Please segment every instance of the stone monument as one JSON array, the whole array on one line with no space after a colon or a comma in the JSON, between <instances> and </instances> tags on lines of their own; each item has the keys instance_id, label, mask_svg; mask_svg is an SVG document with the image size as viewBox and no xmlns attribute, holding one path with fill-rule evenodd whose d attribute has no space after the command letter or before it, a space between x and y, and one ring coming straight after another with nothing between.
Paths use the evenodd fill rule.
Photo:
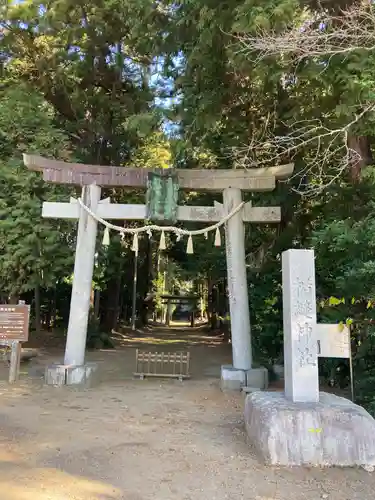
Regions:
<instances>
[{"instance_id":1,"label":"stone monument","mask_svg":"<svg viewBox=\"0 0 375 500\"><path fill-rule=\"evenodd\" d=\"M317 325L316 313L314 250L288 250L282 254L284 344L285 382L285 392L253 392L246 397L245 408L245 420L248 436L264 461L273 465L293 466L300 465L327 466L375 466L375 421L366 410L347 399L319 391L318 362L318 355L346 357L350 341L347 329L342 332L343 340L336 346L323 337L332 331L332 325Z\"/></svg>"}]
</instances>

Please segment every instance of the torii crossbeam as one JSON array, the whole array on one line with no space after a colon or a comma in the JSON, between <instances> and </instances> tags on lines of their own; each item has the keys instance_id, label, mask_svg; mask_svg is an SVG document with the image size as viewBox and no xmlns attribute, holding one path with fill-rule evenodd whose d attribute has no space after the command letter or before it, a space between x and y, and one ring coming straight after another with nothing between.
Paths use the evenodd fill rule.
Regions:
<instances>
[{"instance_id":1,"label":"torii crossbeam","mask_svg":"<svg viewBox=\"0 0 375 500\"><path fill-rule=\"evenodd\" d=\"M245 203L244 208L226 222L226 249L232 340L233 365L231 369L230 380L254 386L258 383L251 380L252 371L259 378L256 370L252 370L251 342L244 240L244 222L259 223L278 223L281 217L279 207L254 207L249 203ZM68 203L58 203L44 202L43 207L43 217L79 219L70 313L65 356L65 383L80 383L89 371L85 367L85 348L97 230L97 222L82 209L74 198ZM42 172L44 181L62 184L82 185L82 199L85 205L101 218L108 220L144 219L146 214L146 205L111 204L109 199L100 200L101 187L120 186L127 188L146 188L149 172L167 173L168 170L89 165L63 162L32 155L24 155L24 164L31 170ZM178 221L217 222L242 203L242 191L270 191L275 188L276 180L288 178L293 172L293 164L274 167L244 170L200 170L172 169L178 177L179 188L186 190L223 192L223 204L217 203L212 207L179 206L177 212Z\"/></svg>"}]
</instances>

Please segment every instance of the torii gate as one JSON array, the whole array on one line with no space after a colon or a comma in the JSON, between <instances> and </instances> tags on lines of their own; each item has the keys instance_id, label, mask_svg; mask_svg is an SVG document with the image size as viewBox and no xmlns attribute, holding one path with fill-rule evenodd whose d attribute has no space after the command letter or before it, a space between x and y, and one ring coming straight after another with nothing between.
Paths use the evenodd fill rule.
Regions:
<instances>
[{"instance_id":1,"label":"torii gate","mask_svg":"<svg viewBox=\"0 0 375 500\"><path fill-rule=\"evenodd\" d=\"M92 371L92 366L85 365L85 349L90 302L97 230L97 221L78 205L77 200L71 199L70 203L43 202L43 217L56 218L79 219L69 321L64 364L49 368L52 382L62 384L83 383ZM231 324L233 366L222 368L222 379L228 379L227 386L249 384L249 374L252 370L252 355L244 238L244 222L261 223L278 223L281 219L280 207L253 207L250 201L225 224L226 235L225 239ZM135 220L146 218L146 205L112 204L109 199L101 200L101 187L111 187L146 188L149 173L160 171L141 168L130 168L70 163L24 154L24 162L28 169L43 172L43 179L51 183L82 185L82 201L90 210L103 219ZM218 170L172 169L178 177L179 187L184 190L223 192L223 204L217 203L212 207L178 206L177 219L181 221L213 222L218 221L242 203L242 191L270 191L275 188L276 180L289 177L293 171L293 164L274 167L244 170Z\"/></svg>"}]
</instances>

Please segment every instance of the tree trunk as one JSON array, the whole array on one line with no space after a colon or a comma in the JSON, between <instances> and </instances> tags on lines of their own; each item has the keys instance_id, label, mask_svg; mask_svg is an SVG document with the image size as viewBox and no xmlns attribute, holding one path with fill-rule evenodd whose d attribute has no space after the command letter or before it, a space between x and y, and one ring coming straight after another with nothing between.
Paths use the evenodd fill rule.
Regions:
<instances>
[{"instance_id":1,"label":"tree trunk","mask_svg":"<svg viewBox=\"0 0 375 500\"><path fill-rule=\"evenodd\" d=\"M99 319L100 311L100 290L95 290L94 303L94 320L98 320Z\"/></svg>"},{"instance_id":2,"label":"tree trunk","mask_svg":"<svg viewBox=\"0 0 375 500\"><path fill-rule=\"evenodd\" d=\"M41 303L40 290L40 286L36 285L34 289L35 317L35 330L37 334L39 334L41 330Z\"/></svg>"},{"instance_id":3,"label":"tree trunk","mask_svg":"<svg viewBox=\"0 0 375 500\"><path fill-rule=\"evenodd\" d=\"M213 305L213 297L212 293L213 289L213 282L210 276L207 279L207 319L210 323L211 325L211 329L212 329L212 325Z\"/></svg>"},{"instance_id":4,"label":"tree trunk","mask_svg":"<svg viewBox=\"0 0 375 500\"><path fill-rule=\"evenodd\" d=\"M105 331L110 332L114 327L117 323L117 316L119 308L120 289L121 283L121 274L119 277L111 279L108 284L105 304L105 308L104 327Z\"/></svg>"},{"instance_id":5,"label":"tree trunk","mask_svg":"<svg viewBox=\"0 0 375 500\"><path fill-rule=\"evenodd\" d=\"M147 295L152 292L153 268L153 247L151 238L146 238L146 246L145 251L146 257L143 264L140 274L143 274L143 268L144 270L145 280L140 282L141 301L140 306L140 318L142 326L146 325L148 321L149 311L149 306L151 306L151 302L147 303L145 301Z\"/></svg>"},{"instance_id":6,"label":"tree trunk","mask_svg":"<svg viewBox=\"0 0 375 500\"><path fill-rule=\"evenodd\" d=\"M47 298L48 305L44 318L43 325L46 330L49 331L51 330L52 310L53 310L53 299L50 295L49 292Z\"/></svg>"},{"instance_id":7,"label":"tree trunk","mask_svg":"<svg viewBox=\"0 0 375 500\"><path fill-rule=\"evenodd\" d=\"M16 293L8 296L8 303L12 305L14 305L18 304L19 300L19 294L16 294Z\"/></svg>"},{"instance_id":8,"label":"tree trunk","mask_svg":"<svg viewBox=\"0 0 375 500\"><path fill-rule=\"evenodd\" d=\"M359 180L362 169L367 166L373 164L373 159L371 149L370 138L367 136L359 136L349 135L348 137L347 144L351 151L349 155L350 160L349 167L350 176L352 181L356 182Z\"/></svg>"},{"instance_id":9,"label":"tree trunk","mask_svg":"<svg viewBox=\"0 0 375 500\"><path fill-rule=\"evenodd\" d=\"M57 308L57 288L55 287L53 291L53 295L51 307L51 318L49 328L49 330L53 330L56 324Z\"/></svg>"},{"instance_id":10,"label":"tree trunk","mask_svg":"<svg viewBox=\"0 0 375 500\"><path fill-rule=\"evenodd\" d=\"M113 304L112 306L113 300L113 286L112 282L108 282L107 289L105 305L105 314L103 320L103 329L107 332L111 330L111 326L113 319Z\"/></svg>"}]
</instances>

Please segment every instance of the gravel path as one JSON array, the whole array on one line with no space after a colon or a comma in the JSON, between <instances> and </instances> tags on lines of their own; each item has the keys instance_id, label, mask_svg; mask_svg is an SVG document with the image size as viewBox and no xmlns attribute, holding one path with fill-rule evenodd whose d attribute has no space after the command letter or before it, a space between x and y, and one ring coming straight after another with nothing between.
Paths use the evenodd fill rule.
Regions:
<instances>
[{"instance_id":1,"label":"gravel path","mask_svg":"<svg viewBox=\"0 0 375 500\"><path fill-rule=\"evenodd\" d=\"M223 394L219 389L217 379L204 377L184 382L147 380L135 382L127 377L135 354L127 348L127 352L99 353L91 356L100 358L103 369L110 375L96 388L80 391L69 388L44 387L37 377L25 377L17 386L11 387L0 381L0 499L5 500L237 500L243 499L256 500L369 500L374 498L375 475L362 470L277 469L261 465L246 442L243 425L243 396ZM212 349L208 345L199 347L202 360L210 359ZM124 359L128 359L127 369L123 373Z\"/></svg>"}]
</instances>

